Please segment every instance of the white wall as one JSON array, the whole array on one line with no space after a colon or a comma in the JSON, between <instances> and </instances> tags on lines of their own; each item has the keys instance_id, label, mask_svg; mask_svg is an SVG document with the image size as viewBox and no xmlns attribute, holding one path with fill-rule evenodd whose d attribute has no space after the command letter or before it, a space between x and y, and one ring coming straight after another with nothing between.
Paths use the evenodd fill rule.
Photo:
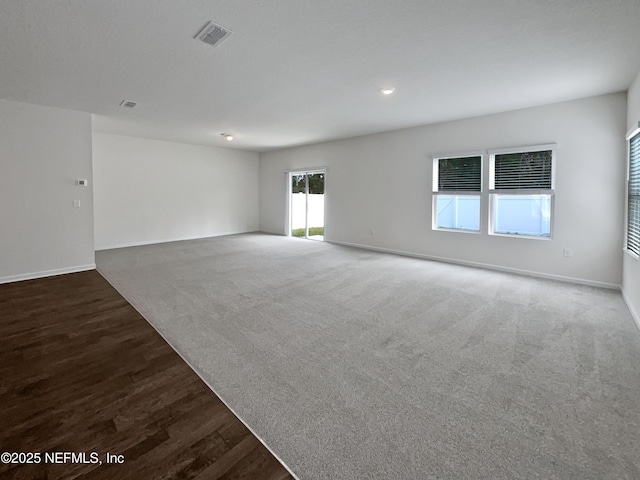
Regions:
<instances>
[{"instance_id":1,"label":"white wall","mask_svg":"<svg viewBox=\"0 0 640 480\"><path fill-rule=\"evenodd\" d=\"M623 253L623 276L622 287L625 298L640 329L640 261L627 253ZM628 93L627 130L629 130L640 121L640 73L631 86Z\"/></svg>"},{"instance_id":2,"label":"white wall","mask_svg":"<svg viewBox=\"0 0 640 480\"><path fill-rule=\"evenodd\" d=\"M285 194L287 187L285 170L327 166L325 198L327 240L370 246L417 254L568 278L593 284L620 285L622 277L623 218L620 214L624 207L625 145L622 133L625 129L626 94L619 93L540 107L359 137L261 154L260 171L260 227L263 231L281 234L285 232ZM432 155L541 144L558 143L554 240L527 239L437 231L431 231ZM563 258L563 248L572 248L573 258ZM485 189L489 181L485 173Z\"/></svg>"},{"instance_id":3,"label":"white wall","mask_svg":"<svg viewBox=\"0 0 640 480\"><path fill-rule=\"evenodd\" d=\"M94 132L93 137L93 151L95 194L95 250L254 231L258 230L258 153L162 141Z\"/></svg>"},{"instance_id":4,"label":"white wall","mask_svg":"<svg viewBox=\"0 0 640 480\"><path fill-rule=\"evenodd\" d=\"M92 171L91 154L91 118L89 114L0 100L0 283L94 268ZM77 187L74 182L80 178L89 179L89 187ZM80 200L80 208L74 208L73 199Z\"/></svg>"}]
</instances>

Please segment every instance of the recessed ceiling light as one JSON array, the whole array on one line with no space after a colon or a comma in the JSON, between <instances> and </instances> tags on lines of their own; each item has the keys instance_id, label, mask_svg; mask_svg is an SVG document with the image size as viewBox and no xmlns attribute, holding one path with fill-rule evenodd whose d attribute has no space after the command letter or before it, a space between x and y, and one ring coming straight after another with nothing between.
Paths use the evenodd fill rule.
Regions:
<instances>
[{"instance_id":1,"label":"recessed ceiling light","mask_svg":"<svg viewBox=\"0 0 640 480\"><path fill-rule=\"evenodd\" d=\"M395 92L395 88L391 87L381 88L381 93L384 95L389 95Z\"/></svg>"},{"instance_id":2,"label":"recessed ceiling light","mask_svg":"<svg viewBox=\"0 0 640 480\"><path fill-rule=\"evenodd\" d=\"M225 133L221 133L221 137L222 136L228 141L232 141L234 139L233 135Z\"/></svg>"}]
</instances>

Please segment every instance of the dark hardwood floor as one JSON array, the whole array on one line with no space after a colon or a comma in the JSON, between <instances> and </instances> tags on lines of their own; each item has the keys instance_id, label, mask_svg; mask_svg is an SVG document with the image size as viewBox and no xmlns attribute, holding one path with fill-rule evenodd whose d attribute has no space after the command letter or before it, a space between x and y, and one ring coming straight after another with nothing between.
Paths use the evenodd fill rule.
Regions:
<instances>
[{"instance_id":1,"label":"dark hardwood floor","mask_svg":"<svg viewBox=\"0 0 640 480\"><path fill-rule=\"evenodd\" d=\"M42 454L39 464L0 464L0 479L254 479L275 480L292 478L286 470L226 407L162 338L95 270L35 280L0 285L0 452L37 452ZM86 462L92 462L91 452L96 452L101 463L51 463L65 458L44 458L45 452L86 452ZM106 453L124 456L124 463L106 463Z\"/></svg>"}]
</instances>

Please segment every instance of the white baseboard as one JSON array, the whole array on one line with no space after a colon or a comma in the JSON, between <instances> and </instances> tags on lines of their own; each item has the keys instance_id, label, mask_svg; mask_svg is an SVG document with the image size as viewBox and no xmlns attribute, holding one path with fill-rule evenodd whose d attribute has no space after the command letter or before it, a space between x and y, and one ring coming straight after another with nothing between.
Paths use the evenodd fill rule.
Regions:
<instances>
[{"instance_id":1,"label":"white baseboard","mask_svg":"<svg viewBox=\"0 0 640 480\"><path fill-rule=\"evenodd\" d=\"M545 273L514 268L481 263L449 258L402 251L380 247L366 245L339 241L325 241L329 243L346 246L410 257L423 259L472 267L517 274L560 281L597 287L618 290L622 289L620 285L609 283Z\"/></svg>"},{"instance_id":2,"label":"white baseboard","mask_svg":"<svg viewBox=\"0 0 640 480\"><path fill-rule=\"evenodd\" d=\"M92 270L96 269L96 263L76 266L49 270L22 274L10 276L0 277L0 284L9 283L40 278L48 277L52 276L78 272Z\"/></svg>"},{"instance_id":3,"label":"white baseboard","mask_svg":"<svg viewBox=\"0 0 640 480\"><path fill-rule=\"evenodd\" d=\"M640 316L634 307L628 296L626 294L624 289L621 289L623 298L631 314L631 315L635 322L639 330L640 330Z\"/></svg>"},{"instance_id":4,"label":"white baseboard","mask_svg":"<svg viewBox=\"0 0 640 480\"><path fill-rule=\"evenodd\" d=\"M114 249L150 245L183 241L203 239L206 238L212 238L222 236L250 233L256 233L258 230L253 230L249 231L243 231L219 233L214 235L192 236L177 238L157 240L149 240L133 242L127 242L97 247L94 249L97 251L110 250Z\"/></svg>"}]
</instances>

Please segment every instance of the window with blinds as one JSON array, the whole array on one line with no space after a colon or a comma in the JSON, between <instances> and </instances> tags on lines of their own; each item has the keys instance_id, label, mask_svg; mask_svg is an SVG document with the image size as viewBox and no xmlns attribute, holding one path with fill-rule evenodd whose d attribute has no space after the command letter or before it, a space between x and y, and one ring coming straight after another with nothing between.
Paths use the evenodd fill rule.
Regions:
<instances>
[{"instance_id":1,"label":"window with blinds","mask_svg":"<svg viewBox=\"0 0 640 480\"><path fill-rule=\"evenodd\" d=\"M554 188L555 183L554 172L555 150L552 146L542 146L502 151L490 152L490 172L489 185L490 217L489 222L491 234L544 238L551 238Z\"/></svg>"},{"instance_id":2,"label":"window with blinds","mask_svg":"<svg viewBox=\"0 0 640 480\"><path fill-rule=\"evenodd\" d=\"M470 232L480 232L480 196L482 188L482 155L440 158L434 158L433 165L433 230L448 230Z\"/></svg>"},{"instance_id":3,"label":"window with blinds","mask_svg":"<svg viewBox=\"0 0 640 480\"><path fill-rule=\"evenodd\" d=\"M627 250L636 255L640 255L640 133L637 133L629 139L629 159L628 182L627 230Z\"/></svg>"}]
</instances>

